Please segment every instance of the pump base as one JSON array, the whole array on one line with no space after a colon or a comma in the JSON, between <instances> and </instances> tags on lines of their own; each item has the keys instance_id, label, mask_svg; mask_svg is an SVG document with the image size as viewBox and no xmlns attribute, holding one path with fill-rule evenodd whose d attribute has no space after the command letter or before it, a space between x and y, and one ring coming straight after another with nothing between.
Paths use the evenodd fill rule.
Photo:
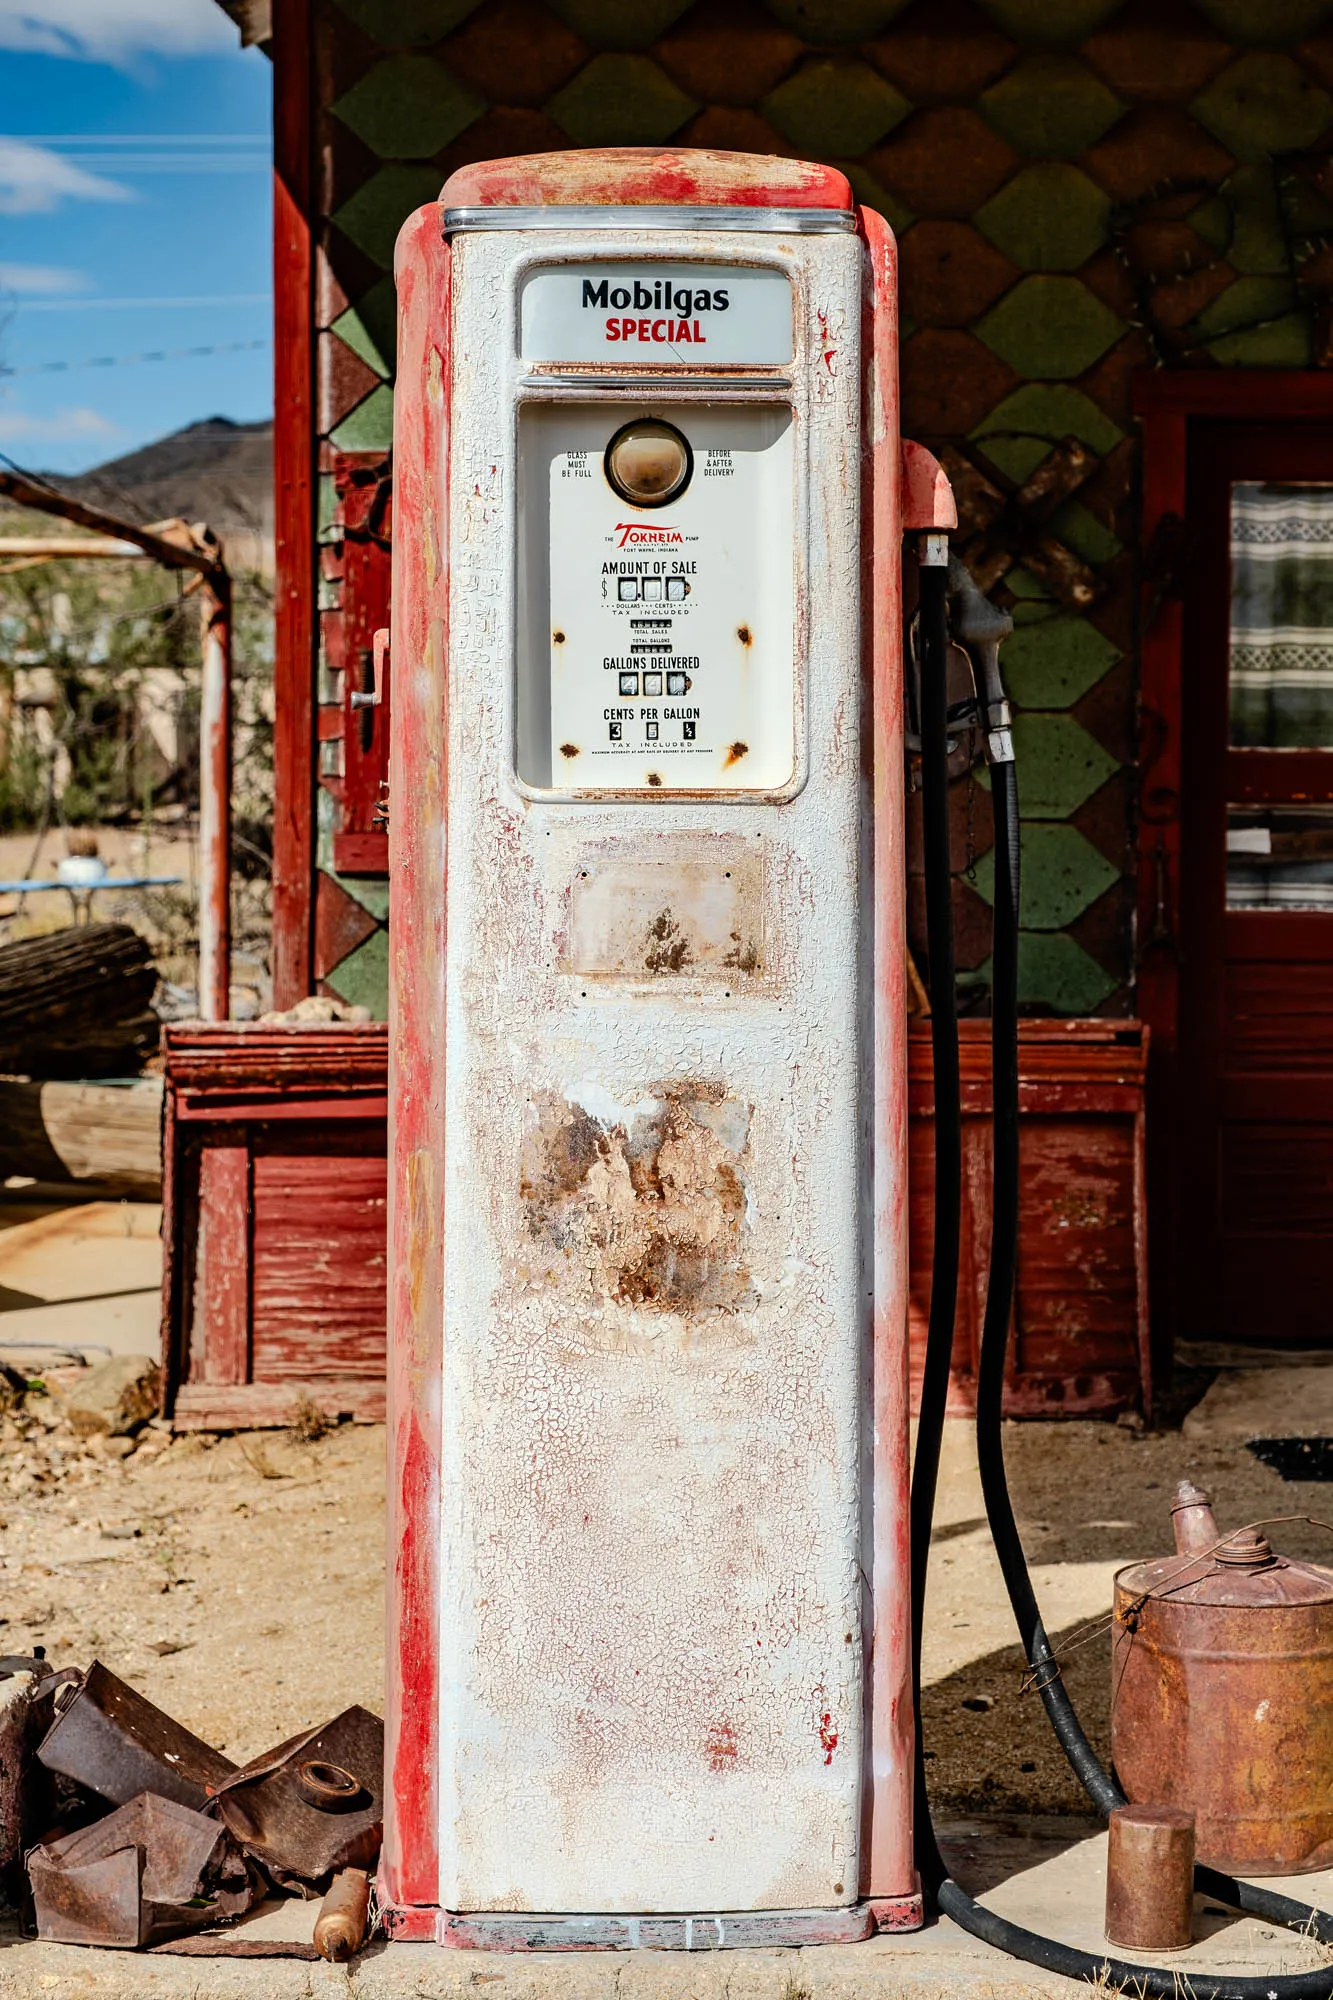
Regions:
<instances>
[{"instance_id":1,"label":"pump base","mask_svg":"<svg viewBox=\"0 0 1333 2000\"><path fill-rule=\"evenodd\" d=\"M436 1941L444 1947L498 1952L654 1950L713 1951L721 1949L789 1947L862 1942L880 1931L919 1929L923 1919L920 1893L837 1908L697 1914L593 1915L549 1915L507 1911L451 1912L422 1907L387 1907L381 1914L386 1936L395 1941Z\"/></svg>"}]
</instances>

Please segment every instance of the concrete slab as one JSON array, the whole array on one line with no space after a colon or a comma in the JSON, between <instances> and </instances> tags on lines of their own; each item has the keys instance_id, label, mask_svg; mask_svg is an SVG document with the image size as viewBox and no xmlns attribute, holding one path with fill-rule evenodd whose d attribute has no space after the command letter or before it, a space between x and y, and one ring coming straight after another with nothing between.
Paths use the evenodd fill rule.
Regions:
<instances>
[{"instance_id":1,"label":"concrete slab","mask_svg":"<svg viewBox=\"0 0 1333 2000\"><path fill-rule=\"evenodd\" d=\"M1254 1437L1333 1436L1333 1366L1317 1364L1276 1367L1246 1368L1223 1372L1184 1420L1182 1432L1188 1442L1240 1442Z\"/></svg>"},{"instance_id":2,"label":"concrete slab","mask_svg":"<svg viewBox=\"0 0 1333 2000\"><path fill-rule=\"evenodd\" d=\"M320 2000L335 1994L362 2000L477 2000L484 1987L487 2000L875 2000L935 2000L944 1995L990 2000L1062 2000L1086 1989L1039 1972L978 1943L945 1919L915 1934L842 1947L687 1954L662 1952L502 1955L444 1951L432 1945L375 1944L348 1968L304 1961L207 1959L97 1951L24 1942L0 1931L0 2000L121 2000ZM994 1908L1033 1930L1100 1953L1106 1838L1088 1820L1049 1818L958 1821L941 1829L944 1848L960 1880ZM1295 1971L1333 1962L1333 1956L1296 1936L1199 1908L1200 1943L1172 1960L1183 1976L1203 1968L1249 1974ZM290 1901L267 1904L234 1934L308 1941L317 1905ZM1328 1907L1333 1896L1333 1873L1269 1885Z\"/></svg>"},{"instance_id":3,"label":"concrete slab","mask_svg":"<svg viewBox=\"0 0 1333 2000\"><path fill-rule=\"evenodd\" d=\"M161 1205L127 1200L66 1205L0 1230L0 1353L40 1366L45 1346L157 1355L160 1345Z\"/></svg>"}]
</instances>

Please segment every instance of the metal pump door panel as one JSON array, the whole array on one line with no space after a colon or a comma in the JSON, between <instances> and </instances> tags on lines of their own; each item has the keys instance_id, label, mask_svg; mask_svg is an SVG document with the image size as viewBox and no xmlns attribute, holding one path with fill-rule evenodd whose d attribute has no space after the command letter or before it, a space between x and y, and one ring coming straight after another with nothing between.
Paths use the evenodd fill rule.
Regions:
<instances>
[{"instance_id":1,"label":"metal pump door panel","mask_svg":"<svg viewBox=\"0 0 1333 2000\"><path fill-rule=\"evenodd\" d=\"M689 484L677 500L649 512L629 505L611 488L603 464L608 438L641 413L619 405L528 406L520 421L520 489L534 501L525 511L519 562L518 773L533 786L566 790L721 788L772 791L788 786L795 772L793 515L794 441L790 408L693 405L674 413L694 458Z\"/></svg>"},{"instance_id":2,"label":"metal pump door panel","mask_svg":"<svg viewBox=\"0 0 1333 2000\"><path fill-rule=\"evenodd\" d=\"M447 696L447 1016L441 1480L439 1902L451 1910L652 1912L827 1907L857 1900L863 1773L862 1640L869 1298L866 1145L869 1076L859 591L861 244L853 237L684 235L677 261L774 271L790 283L795 359L754 382L543 375L520 350L522 284L550 260L662 258L660 237L604 230L472 233L455 239L448 505L450 635L440 683ZM689 438L695 469L680 504L629 512L608 483L603 451L619 425L648 412ZM666 526L681 541L632 540Z\"/></svg>"}]
</instances>

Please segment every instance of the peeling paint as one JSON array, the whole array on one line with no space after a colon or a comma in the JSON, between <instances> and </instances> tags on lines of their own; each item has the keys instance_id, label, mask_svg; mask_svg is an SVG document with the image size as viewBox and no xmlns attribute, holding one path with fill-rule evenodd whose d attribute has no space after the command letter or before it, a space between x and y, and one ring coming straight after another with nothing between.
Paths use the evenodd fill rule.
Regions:
<instances>
[{"instance_id":1,"label":"peeling paint","mask_svg":"<svg viewBox=\"0 0 1333 2000\"><path fill-rule=\"evenodd\" d=\"M512 775L516 568L512 402L523 365L507 346L523 258L584 255L586 238L544 230L536 246L485 231L459 236L450 561L447 1094L438 1116L447 1161L440 1199L448 1250L440 1408L440 1901L451 1910L811 1909L857 1896L864 1770L865 1387L869 1330L868 1221L863 1186L868 1051L858 569L858 325L862 248L853 237L747 240L744 257L781 258L797 282L802 356L816 339L807 274L819 265L819 304L844 307L837 365L816 407L804 358L793 371L803 539L794 559L800 642L817 648L798 714L820 778L784 800L545 801L518 793ZM598 256L642 252L634 230L597 233ZM701 250L734 259L736 238L703 234Z\"/></svg>"},{"instance_id":2,"label":"peeling paint","mask_svg":"<svg viewBox=\"0 0 1333 2000\"><path fill-rule=\"evenodd\" d=\"M751 1109L728 1097L724 1086L690 1081L665 1087L651 1098L648 1114L606 1126L579 1105L546 1093L530 1105L534 1121L523 1149L520 1187L530 1234L559 1255L542 1273L546 1283L586 1286L592 1296L649 1311L735 1310L754 1301L744 1262L745 1188Z\"/></svg>"}]
</instances>

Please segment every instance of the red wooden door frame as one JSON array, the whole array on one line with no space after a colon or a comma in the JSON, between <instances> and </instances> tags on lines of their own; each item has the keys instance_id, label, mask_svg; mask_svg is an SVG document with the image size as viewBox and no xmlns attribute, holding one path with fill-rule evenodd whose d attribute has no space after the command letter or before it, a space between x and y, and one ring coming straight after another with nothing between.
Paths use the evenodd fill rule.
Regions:
<instances>
[{"instance_id":1,"label":"red wooden door frame","mask_svg":"<svg viewBox=\"0 0 1333 2000\"><path fill-rule=\"evenodd\" d=\"M312 991L315 868L316 590L315 491L317 440L314 389L314 56L312 0L286 0L274 10L274 347L275 351L274 460L276 572L272 962L274 1007L286 1008Z\"/></svg>"},{"instance_id":2,"label":"red wooden door frame","mask_svg":"<svg viewBox=\"0 0 1333 2000\"><path fill-rule=\"evenodd\" d=\"M1143 432L1142 519L1143 585L1141 605L1136 1012L1151 1028L1147 1123L1150 1285L1154 1353L1158 1368L1168 1367L1178 1315L1179 1156L1175 1145L1180 1097L1180 916L1184 608L1182 583L1188 562L1187 471L1191 427L1206 422L1333 420L1333 371L1142 370L1133 377L1133 404Z\"/></svg>"}]
</instances>

